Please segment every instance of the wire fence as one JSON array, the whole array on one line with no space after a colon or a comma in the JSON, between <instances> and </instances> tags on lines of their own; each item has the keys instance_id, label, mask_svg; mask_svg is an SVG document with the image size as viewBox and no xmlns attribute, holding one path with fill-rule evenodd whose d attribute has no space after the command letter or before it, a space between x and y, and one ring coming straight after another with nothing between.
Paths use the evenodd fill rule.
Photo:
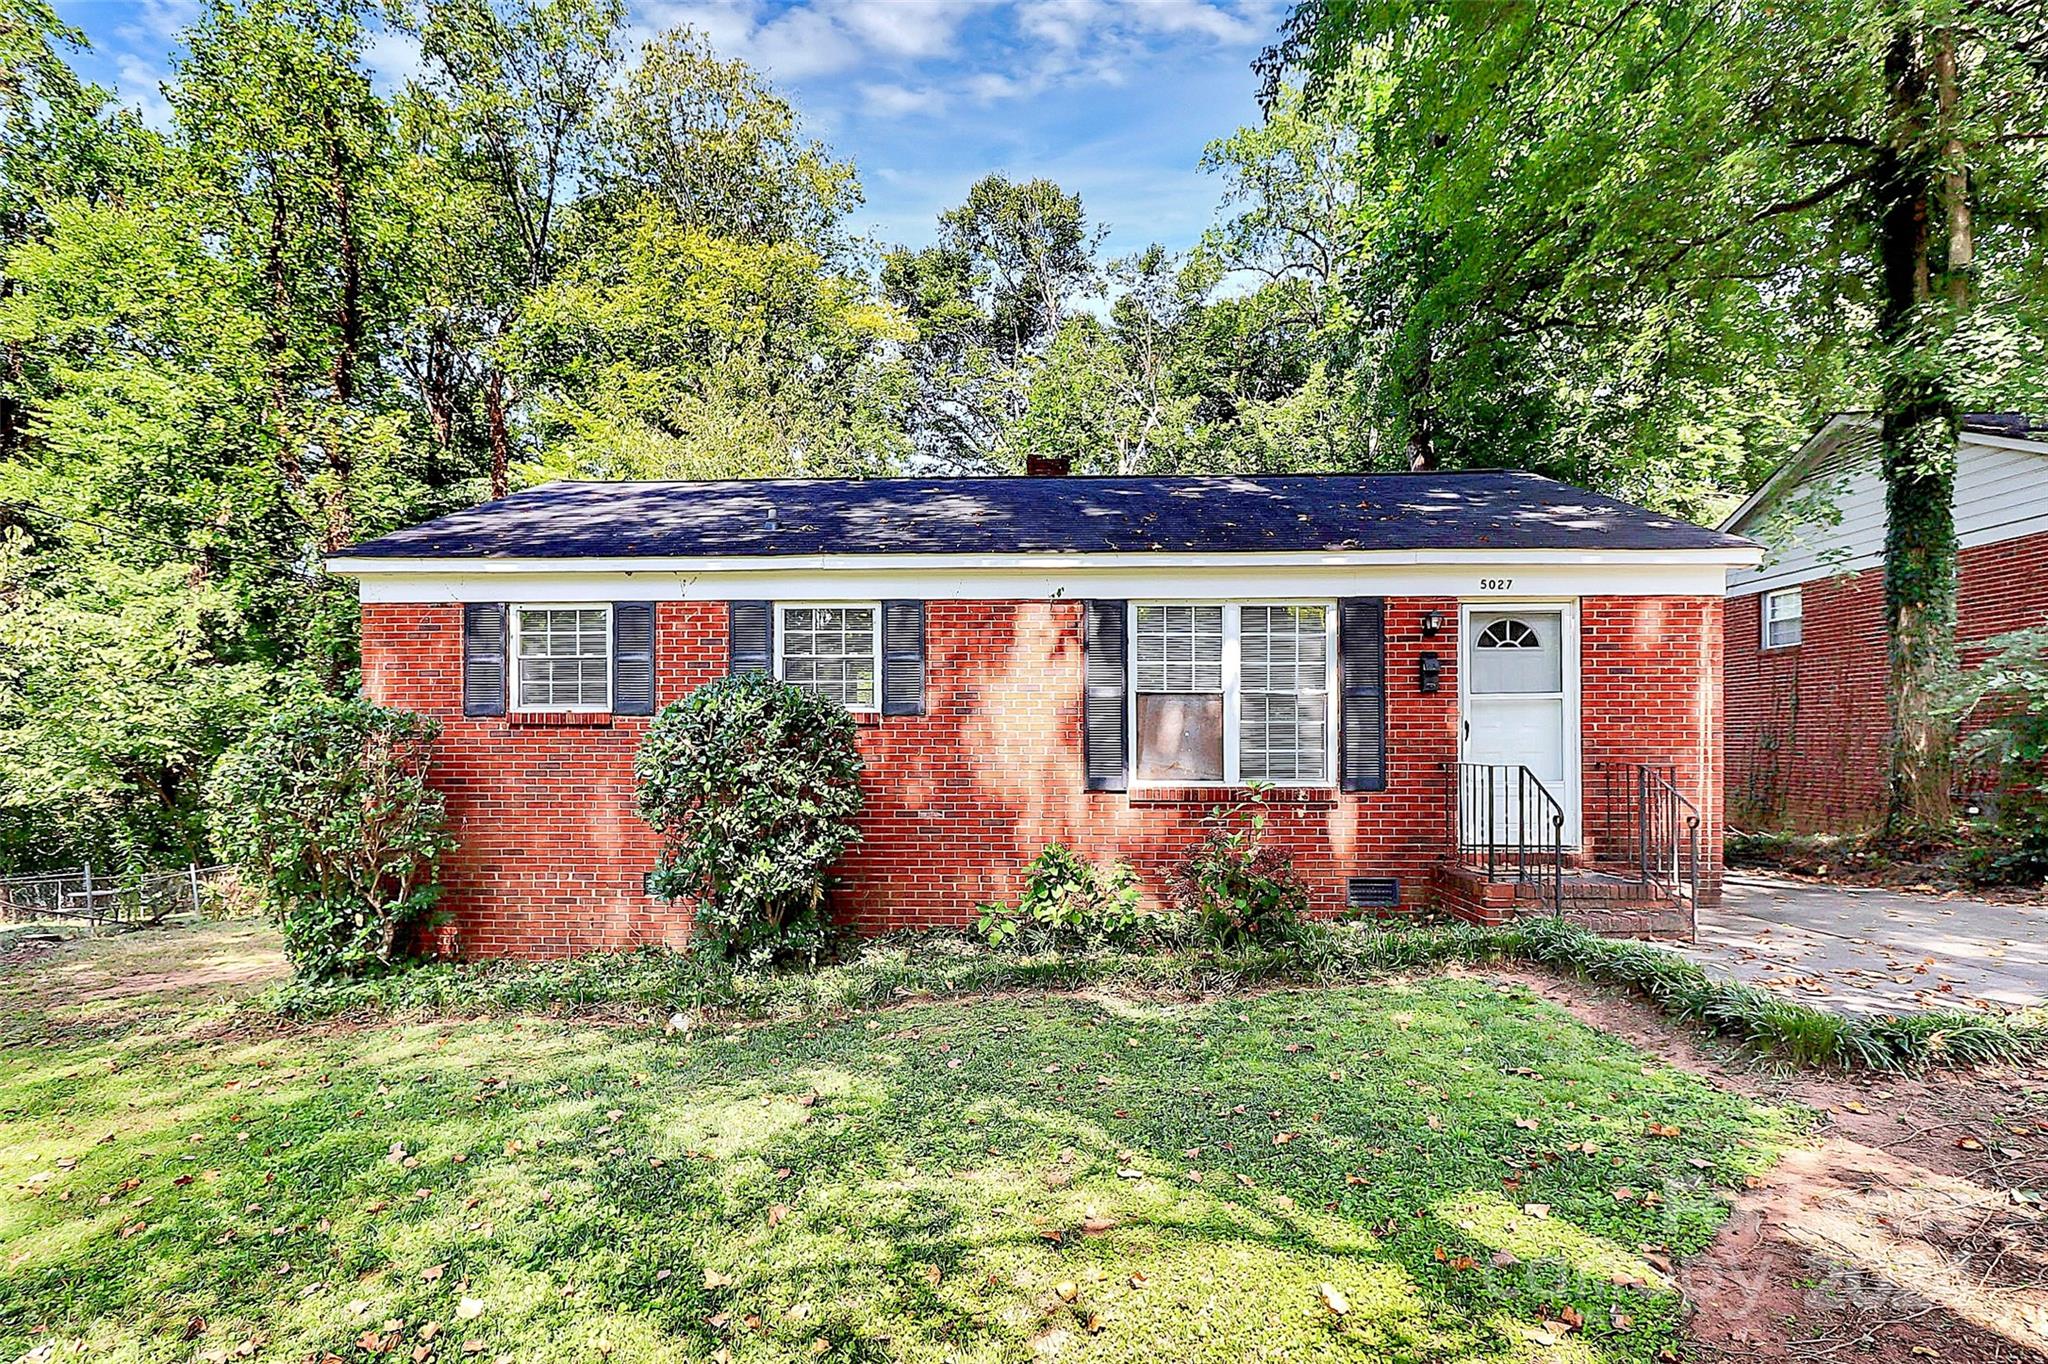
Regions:
<instances>
[{"instance_id":1,"label":"wire fence","mask_svg":"<svg viewBox=\"0 0 2048 1364\"><path fill-rule=\"evenodd\" d=\"M95 930L148 926L177 913L209 914L220 911L232 889L231 870L222 866L201 867L195 864L182 870L141 873L97 873L90 867L59 873L0 878L0 922L23 923L43 922L84 924Z\"/></svg>"}]
</instances>

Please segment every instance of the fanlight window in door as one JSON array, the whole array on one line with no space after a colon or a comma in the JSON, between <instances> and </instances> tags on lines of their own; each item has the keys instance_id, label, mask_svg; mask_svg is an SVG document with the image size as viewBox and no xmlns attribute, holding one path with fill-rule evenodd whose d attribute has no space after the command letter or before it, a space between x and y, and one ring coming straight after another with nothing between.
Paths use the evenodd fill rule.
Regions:
<instances>
[{"instance_id":1,"label":"fanlight window in door","mask_svg":"<svg viewBox=\"0 0 2048 1364\"><path fill-rule=\"evenodd\" d=\"M1534 630L1524 621L1508 618L1494 621L1482 631L1477 642L1478 648L1517 649L1539 649L1541 644Z\"/></svg>"},{"instance_id":2,"label":"fanlight window in door","mask_svg":"<svg viewBox=\"0 0 2048 1364\"><path fill-rule=\"evenodd\" d=\"M1524 615L1474 615L1472 623L1475 632L1471 648L1471 691L1488 694L1517 693L1557 694L1563 691L1561 617L1554 611Z\"/></svg>"}]
</instances>

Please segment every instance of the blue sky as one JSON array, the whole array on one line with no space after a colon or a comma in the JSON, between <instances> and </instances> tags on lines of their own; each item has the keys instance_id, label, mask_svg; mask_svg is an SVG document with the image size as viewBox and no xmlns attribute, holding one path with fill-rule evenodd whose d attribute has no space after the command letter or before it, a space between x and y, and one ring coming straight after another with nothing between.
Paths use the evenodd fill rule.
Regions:
<instances>
[{"instance_id":1,"label":"blue sky","mask_svg":"<svg viewBox=\"0 0 2048 1364\"><path fill-rule=\"evenodd\" d=\"M766 72L801 111L811 131L858 165L868 200L852 225L887 242L925 243L937 212L958 202L973 179L992 169L1017 177L1046 176L1081 194L1093 220L1109 227L1108 252L1121 255L1156 240L1176 249L1191 245L1210 222L1220 186L1197 166L1205 143L1257 118L1252 60L1278 27L1286 0L633 0L634 23L647 33L685 22L707 33L723 55L742 57ZM159 84L167 75L180 33L197 9L197 0L59 0L59 13L86 32L96 50L79 62L85 74L161 118ZM403 80L418 56L408 41L396 34L380 41L371 59L385 81Z\"/></svg>"}]
</instances>

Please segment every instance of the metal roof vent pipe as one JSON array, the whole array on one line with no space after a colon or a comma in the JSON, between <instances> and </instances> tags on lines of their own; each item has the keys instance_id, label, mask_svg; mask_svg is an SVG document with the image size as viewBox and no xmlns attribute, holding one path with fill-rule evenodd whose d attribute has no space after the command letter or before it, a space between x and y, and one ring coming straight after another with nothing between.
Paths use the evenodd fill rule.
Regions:
<instances>
[{"instance_id":1,"label":"metal roof vent pipe","mask_svg":"<svg viewBox=\"0 0 2048 1364\"><path fill-rule=\"evenodd\" d=\"M1027 476L1035 478L1069 476L1071 472L1072 456L1065 454L1033 454L1027 454L1025 471Z\"/></svg>"}]
</instances>

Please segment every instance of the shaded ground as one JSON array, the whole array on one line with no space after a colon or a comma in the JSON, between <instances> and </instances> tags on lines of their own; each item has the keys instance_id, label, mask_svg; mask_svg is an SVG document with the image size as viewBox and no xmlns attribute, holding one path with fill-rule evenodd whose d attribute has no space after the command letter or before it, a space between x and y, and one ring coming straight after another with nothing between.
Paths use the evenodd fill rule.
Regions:
<instances>
[{"instance_id":1,"label":"shaded ground","mask_svg":"<svg viewBox=\"0 0 2048 1364\"><path fill-rule=\"evenodd\" d=\"M1910 1364L1914 1361L1989 1364L2048 1359L2048 1221L2042 1214L2048 1182L2048 1074L2036 1067L1937 1073L1924 1078L1848 1077L1761 1069L1630 998L1537 973L1506 973L1583 1020L1727 1088L1773 1105L1800 1104L1821 1114L1818 1129L1738 1195L1732 1216L1707 1252L1678 1266L1677 1283L1694 1307L1687 1331L1697 1357L1774 1364Z\"/></svg>"},{"instance_id":2,"label":"shaded ground","mask_svg":"<svg viewBox=\"0 0 2048 1364\"><path fill-rule=\"evenodd\" d=\"M683 1044L640 1030L522 1017L290 1028L235 1003L281 969L261 929L215 925L78 945L0 977L0 1359L397 1360L1133 1359L1652 1360L1983 1362L2042 1358L2048 1123L2039 1074L2010 1072L1891 1082L1776 1076L1620 997L1537 973L1483 971L1349 989L1183 999L1026 995L871 1011L821 1025L736 1028Z\"/></svg>"},{"instance_id":3,"label":"shaded ground","mask_svg":"<svg viewBox=\"0 0 2048 1364\"><path fill-rule=\"evenodd\" d=\"M1729 874L1723 906L1700 911L1697 942L1682 950L1708 970L1778 991L1805 1002L1851 1014L1908 1012L1925 1008L2011 1009L2048 1003L2048 906L1942 897L1880 888L1824 885L1745 873Z\"/></svg>"}]
</instances>

